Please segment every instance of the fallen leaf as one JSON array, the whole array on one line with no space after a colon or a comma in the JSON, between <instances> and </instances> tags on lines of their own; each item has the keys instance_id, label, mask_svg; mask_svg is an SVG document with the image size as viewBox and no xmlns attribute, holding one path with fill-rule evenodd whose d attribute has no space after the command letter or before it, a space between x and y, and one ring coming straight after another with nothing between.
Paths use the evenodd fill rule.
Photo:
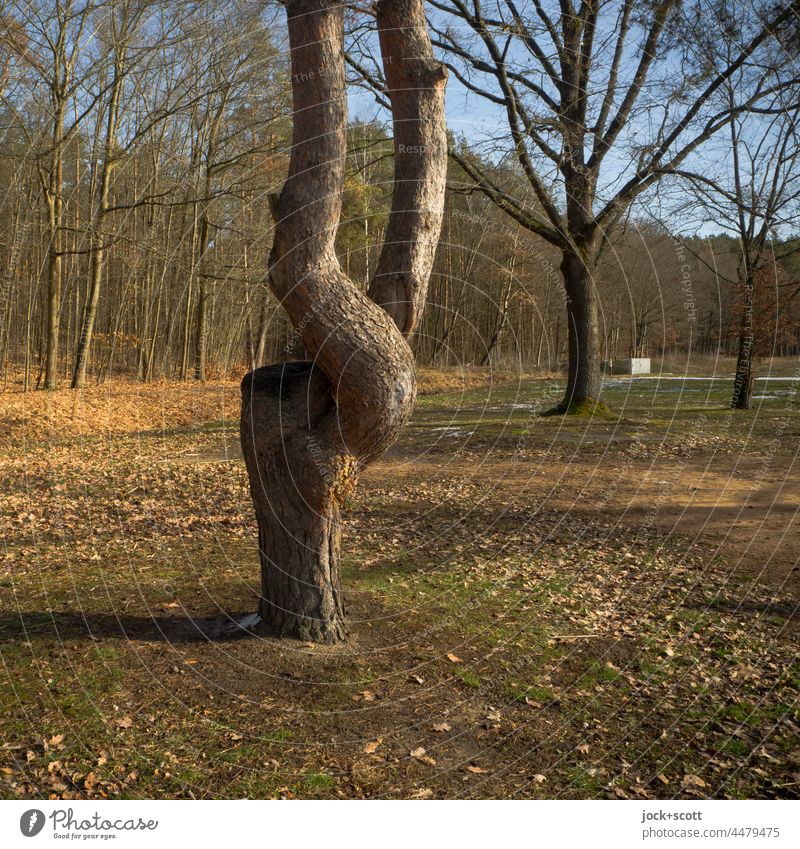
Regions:
<instances>
[{"instance_id":1,"label":"fallen leaf","mask_svg":"<svg viewBox=\"0 0 800 849\"><path fill-rule=\"evenodd\" d=\"M433 797L433 790L426 788L421 788L413 792L410 797L412 799L429 799Z\"/></svg>"},{"instance_id":2,"label":"fallen leaf","mask_svg":"<svg viewBox=\"0 0 800 849\"><path fill-rule=\"evenodd\" d=\"M382 737L377 739L366 743L363 750L367 754L371 754L375 752L382 742Z\"/></svg>"},{"instance_id":3,"label":"fallen leaf","mask_svg":"<svg viewBox=\"0 0 800 849\"><path fill-rule=\"evenodd\" d=\"M60 747L64 739L64 734L60 735L56 735L50 738L47 742L50 747Z\"/></svg>"},{"instance_id":4,"label":"fallen leaf","mask_svg":"<svg viewBox=\"0 0 800 849\"><path fill-rule=\"evenodd\" d=\"M577 746L577 751L583 754L587 754L589 752L590 748L589 744L582 744Z\"/></svg>"},{"instance_id":5,"label":"fallen leaf","mask_svg":"<svg viewBox=\"0 0 800 849\"><path fill-rule=\"evenodd\" d=\"M459 663L463 661L459 657L453 653L448 653L447 655L447 659L454 663Z\"/></svg>"},{"instance_id":6,"label":"fallen leaf","mask_svg":"<svg viewBox=\"0 0 800 849\"><path fill-rule=\"evenodd\" d=\"M133 720L130 716L126 716L116 720L116 725L120 728L125 728L123 729L131 728L133 724Z\"/></svg>"},{"instance_id":7,"label":"fallen leaf","mask_svg":"<svg viewBox=\"0 0 800 849\"><path fill-rule=\"evenodd\" d=\"M707 787L706 783L703 779L698 776L691 774L686 774L683 778L683 783L699 787Z\"/></svg>"},{"instance_id":8,"label":"fallen leaf","mask_svg":"<svg viewBox=\"0 0 800 849\"><path fill-rule=\"evenodd\" d=\"M546 781L547 779L545 775L541 774L535 774L533 778L534 782L539 783L547 782Z\"/></svg>"},{"instance_id":9,"label":"fallen leaf","mask_svg":"<svg viewBox=\"0 0 800 849\"><path fill-rule=\"evenodd\" d=\"M354 701L375 701L377 697L375 693L368 690L366 690L355 694L350 697Z\"/></svg>"},{"instance_id":10,"label":"fallen leaf","mask_svg":"<svg viewBox=\"0 0 800 849\"><path fill-rule=\"evenodd\" d=\"M434 723L432 727L433 731L438 732L448 732L452 730L452 728L449 724L445 722L439 723Z\"/></svg>"},{"instance_id":11,"label":"fallen leaf","mask_svg":"<svg viewBox=\"0 0 800 849\"><path fill-rule=\"evenodd\" d=\"M435 759L428 755L424 747L419 747L410 751L410 755L414 758L428 765L433 766L437 765Z\"/></svg>"},{"instance_id":12,"label":"fallen leaf","mask_svg":"<svg viewBox=\"0 0 800 849\"><path fill-rule=\"evenodd\" d=\"M466 767L467 771L468 771L474 774L488 774L489 770L475 766L469 765Z\"/></svg>"}]
</instances>

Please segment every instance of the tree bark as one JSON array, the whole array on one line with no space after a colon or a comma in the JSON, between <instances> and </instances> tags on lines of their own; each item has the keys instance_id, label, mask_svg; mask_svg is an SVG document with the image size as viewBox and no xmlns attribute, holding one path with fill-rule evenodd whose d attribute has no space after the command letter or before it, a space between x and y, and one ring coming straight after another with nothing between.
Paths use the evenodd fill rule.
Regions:
<instances>
[{"instance_id":1,"label":"tree bark","mask_svg":"<svg viewBox=\"0 0 800 849\"><path fill-rule=\"evenodd\" d=\"M276 224L269 274L270 287L288 313L311 361L271 365L248 374L242 382L241 440L258 524L262 587L259 611L265 632L323 642L341 641L346 633L339 569L340 513L344 499L355 486L359 470L379 456L395 441L412 411L417 389L413 356L407 341L421 313L443 214L447 155L444 115L444 69L433 57L421 0L379 2L376 8L382 54L395 127L395 188L387 232L368 297L344 275L337 260L334 241L340 216L345 173L347 115L343 45L343 6L330 0L289 0L287 7L295 122L288 177L274 209Z\"/></svg>"},{"instance_id":2,"label":"tree bark","mask_svg":"<svg viewBox=\"0 0 800 849\"><path fill-rule=\"evenodd\" d=\"M600 342L596 292L594 283L595 261L591 251L563 250L560 269L563 276L567 302L568 360L567 383L563 400L550 413L559 414L594 410L599 400L601 387L600 354Z\"/></svg>"},{"instance_id":3,"label":"tree bark","mask_svg":"<svg viewBox=\"0 0 800 849\"><path fill-rule=\"evenodd\" d=\"M201 220L198 256L194 266L198 272L198 290L197 313L195 335L195 354L194 377L196 381L204 383L206 379L207 345L208 327L208 303L209 299L208 282L205 275L205 262L208 249L209 233L208 200L205 200ZM210 175L207 168L205 187L205 197L209 198L211 186Z\"/></svg>"},{"instance_id":4,"label":"tree bark","mask_svg":"<svg viewBox=\"0 0 800 849\"><path fill-rule=\"evenodd\" d=\"M751 408L754 378L753 369L754 321L754 293L755 275L748 274L743 287L743 308L741 321L736 369L731 404L731 408L746 410Z\"/></svg>"},{"instance_id":5,"label":"tree bark","mask_svg":"<svg viewBox=\"0 0 800 849\"><path fill-rule=\"evenodd\" d=\"M63 177L62 154L59 146L54 155L55 159L50 184L50 194L47 199L50 242L48 253L47 324L45 372L45 390L55 390L58 385L59 338L62 285L62 199Z\"/></svg>"}]
</instances>

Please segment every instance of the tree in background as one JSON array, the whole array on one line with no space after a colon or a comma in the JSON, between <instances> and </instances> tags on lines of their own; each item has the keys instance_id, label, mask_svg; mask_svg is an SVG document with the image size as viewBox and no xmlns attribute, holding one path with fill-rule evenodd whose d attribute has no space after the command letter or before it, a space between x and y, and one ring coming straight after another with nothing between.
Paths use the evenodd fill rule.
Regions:
<instances>
[{"instance_id":1,"label":"tree in background","mask_svg":"<svg viewBox=\"0 0 800 849\"><path fill-rule=\"evenodd\" d=\"M797 250L796 246L779 244L779 234L796 231L800 221L800 85L800 69L788 61L781 64L775 56L768 66L774 69L772 78L765 81L773 93L762 100L758 109L751 114L736 114L728 124L726 144L718 146L717 160L705 163L704 169L681 169L677 172L692 185L703 218L725 226L737 239L738 260L735 279L728 279L735 295L735 311L739 326L737 332L737 360L731 406L737 409L750 409L752 401L755 357L770 352L769 339L776 340L775 327L779 322L780 299L777 287L791 285L781 278L780 263ZM730 62L732 46L740 36L740 22L731 16L720 20L728 38L708 40L709 59L721 65ZM726 79L723 89L731 110L748 82L741 70ZM795 76L794 85L781 86L781 80ZM768 304L775 306L770 316Z\"/></svg>"},{"instance_id":2,"label":"tree in background","mask_svg":"<svg viewBox=\"0 0 800 849\"><path fill-rule=\"evenodd\" d=\"M13 12L21 19L30 44L23 57L36 82L33 88L34 99L42 97L38 105L47 118L41 130L31 135L31 143L37 147L36 169L41 185L44 210L44 221L48 238L47 263L47 295L45 389L56 389L58 384L60 321L62 304L64 252L66 247L64 211L64 174L66 147L77 133L89 109L77 103L72 117L67 113L77 91L85 84L88 70L80 65L81 53L94 4L77 0L64 0L55 5L39 0L32 3L13 3ZM6 49L14 49L11 42Z\"/></svg>"},{"instance_id":3,"label":"tree in background","mask_svg":"<svg viewBox=\"0 0 800 849\"><path fill-rule=\"evenodd\" d=\"M159 0L105 0L93 3L68 3L4 3L0 27L2 94L0 249L7 260L2 311L10 317L0 333L5 381L19 362L23 369L22 386L55 386L60 376L71 376L75 389L119 370L146 378L187 374L190 361L202 379L209 351L218 363L241 359L240 349L233 349L246 326L258 323L252 312L266 308L263 283L270 243L263 230L242 250L256 219L263 220L267 193L283 176L286 159L278 154L286 139L288 104L285 63L275 48L270 28L276 5L255 0L177 4Z\"/></svg>"},{"instance_id":4,"label":"tree in background","mask_svg":"<svg viewBox=\"0 0 800 849\"><path fill-rule=\"evenodd\" d=\"M45 383L53 317L57 317L56 380L89 385L119 376L143 380L238 377L243 370L301 354L288 318L266 283L273 231L267 197L285 180L291 131L287 58L279 47L284 37L283 6L262 0L204 0L186 5L162 0L104 0L92 4L64 109L60 249L54 253L46 180L53 157L51 91L53 52L43 33L58 31L56 4L8 1L0 7L0 386L27 390ZM569 360L569 336L561 265L564 252L512 217L458 164L461 159L532 214L547 219L518 157L506 153L507 119L496 121L497 144L481 143L479 109L469 138L452 137L444 225L433 268L426 308L411 343L419 363L448 368L455 366L563 371ZM671 360L690 355L737 355L731 323L739 320L736 241L718 232L725 222L693 196L694 210L703 212L703 238L684 238L684 211L654 229L648 223L663 206L629 207L621 223L603 235L593 278L602 358L621 357L635 350ZM387 112L349 124L345 190L335 249L346 274L364 290L373 276L390 213L394 154ZM693 87L715 75L729 58L715 54L732 37L710 39L692 31ZM720 179L730 172L719 164L731 161L727 130L715 134L700 170L699 151L679 167ZM799 342L786 307L797 273L790 273L780 293L779 352L796 354ZM637 113L607 157L604 174L637 151L633 134L647 113ZM683 309L676 239L685 247L695 308ZM769 61L785 78L789 63L781 30ZM737 116L748 139L768 117L750 110ZM666 203L671 192L689 194L691 184L672 178L659 184ZM790 224L768 240L779 257L790 247ZM761 78L747 67L736 80L737 98ZM351 30L358 39L367 16L353 14ZM628 37L630 62L642 28L637 24ZM117 99L117 120L109 133L110 105ZM375 48L374 26L368 25L365 47ZM456 85L449 95L456 108L464 93ZM49 283L60 280L57 312ZM535 20L536 11L520 2L518 12ZM74 0L73 11L80 17L86 4ZM125 37L124 14L136 36ZM725 108L723 85L715 97ZM604 82L601 65L591 75ZM562 205L556 178L553 197ZM60 274L49 275L56 257ZM522 62L519 43L512 61Z\"/></svg>"},{"instance_id":5,"label":"tree in background","mask_svg":"<svg viewBox=\"0 0 800 849\"><path fill-rule=\"evenodd\" d=\"M131 41L137 35L148 8L148 3L137 0L118 0L107 5L107 17L98 27L98 38L102 50L109 59L109 70L98 77L99 89L96 140L91 181L93 192L88 238L90 243L88 294L85 305L73 370L72 388L84 388L86 380L86 367L95 323L106 256L106 237L103 228L109 205L109 197L112 174L122 155L118 135L123 89L129 69L128 64Z\"/></svg>"},{"instance_id":6,"label":"tree in background","mask_svg":"<svg viewBox=\"0 0 800 849\"><path fill-rule=\"evenodd\" d=\"M492 144L516 159L527 182L527 194L508 191L478 159L451 152L476 187L521 225L558 248L566 300L568 343L567 385L563 400L553 412L563 413L595 406L600 394L600 332L597 289L597 261L603 245L635 200L665 175L671 175L732 120L751 111L772 88L774 53L768 49L785 22L798 12L797 2L775 6L729 3L740 23L741 40L731 45L730 59L719 67L707 65L697 34L717 31L718 4L697 3L584 0L580 3L504 2L490 6L465 0L431 0L434 43L446 56L448 65L464 87L506 117L510 144L505 145L492 134ZM750 79L744 89L737 89L732 103L722 97L730 80L746 73Z\"/></svg>"}]
</instances>

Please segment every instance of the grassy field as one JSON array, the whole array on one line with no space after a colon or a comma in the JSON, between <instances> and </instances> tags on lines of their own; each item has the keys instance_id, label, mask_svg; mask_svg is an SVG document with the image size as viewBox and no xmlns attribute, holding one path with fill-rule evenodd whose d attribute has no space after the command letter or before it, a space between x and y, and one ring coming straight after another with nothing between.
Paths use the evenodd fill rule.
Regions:
<instances>
[{"instance_id":1,"label":"grassy field","mask_svg":"<svg viewBox=\"0 0 800 849\"><path fill-rule=\"evenodd\" d=\"M800 399L796 363L779 371L786 379L758 383L756 410L734 414L727 408L731 380L612 379L605 384L610 417L541 418L559 395L558 381L483 372L426 374L416 415L397 447L365 473L346 511L344 566L351 639L337 648L219 634L219 622L255 610L258 582L255 531L238 444L238 389L228 382L202 386L112 384L83 392L2 396L0 420L0 530L0 795L9 798L470 797L796 797L800 794L798 608Z\"/></svg>"}]
</instances>

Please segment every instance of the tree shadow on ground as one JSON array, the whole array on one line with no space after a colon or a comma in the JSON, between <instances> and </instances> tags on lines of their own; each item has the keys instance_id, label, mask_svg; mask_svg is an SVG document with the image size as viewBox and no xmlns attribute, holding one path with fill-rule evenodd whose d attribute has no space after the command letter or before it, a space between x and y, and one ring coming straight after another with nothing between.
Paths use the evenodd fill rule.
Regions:
<instances>
[{"instance_id":1,"label":"tree shadow on ground","mask_svg":"<svg viewBox=\"0 0 800 849\"><path fill-rule=\"evenodd\" d=\"M251 615L248 611L195 618L189 615L138 615L107 613L63 611L0 611L0 642L21 642L36 638L47 638L65 641L115 639L150 642L184 643L225 642L254 636L242 623Z\"/></svg>"}]
</instances>

